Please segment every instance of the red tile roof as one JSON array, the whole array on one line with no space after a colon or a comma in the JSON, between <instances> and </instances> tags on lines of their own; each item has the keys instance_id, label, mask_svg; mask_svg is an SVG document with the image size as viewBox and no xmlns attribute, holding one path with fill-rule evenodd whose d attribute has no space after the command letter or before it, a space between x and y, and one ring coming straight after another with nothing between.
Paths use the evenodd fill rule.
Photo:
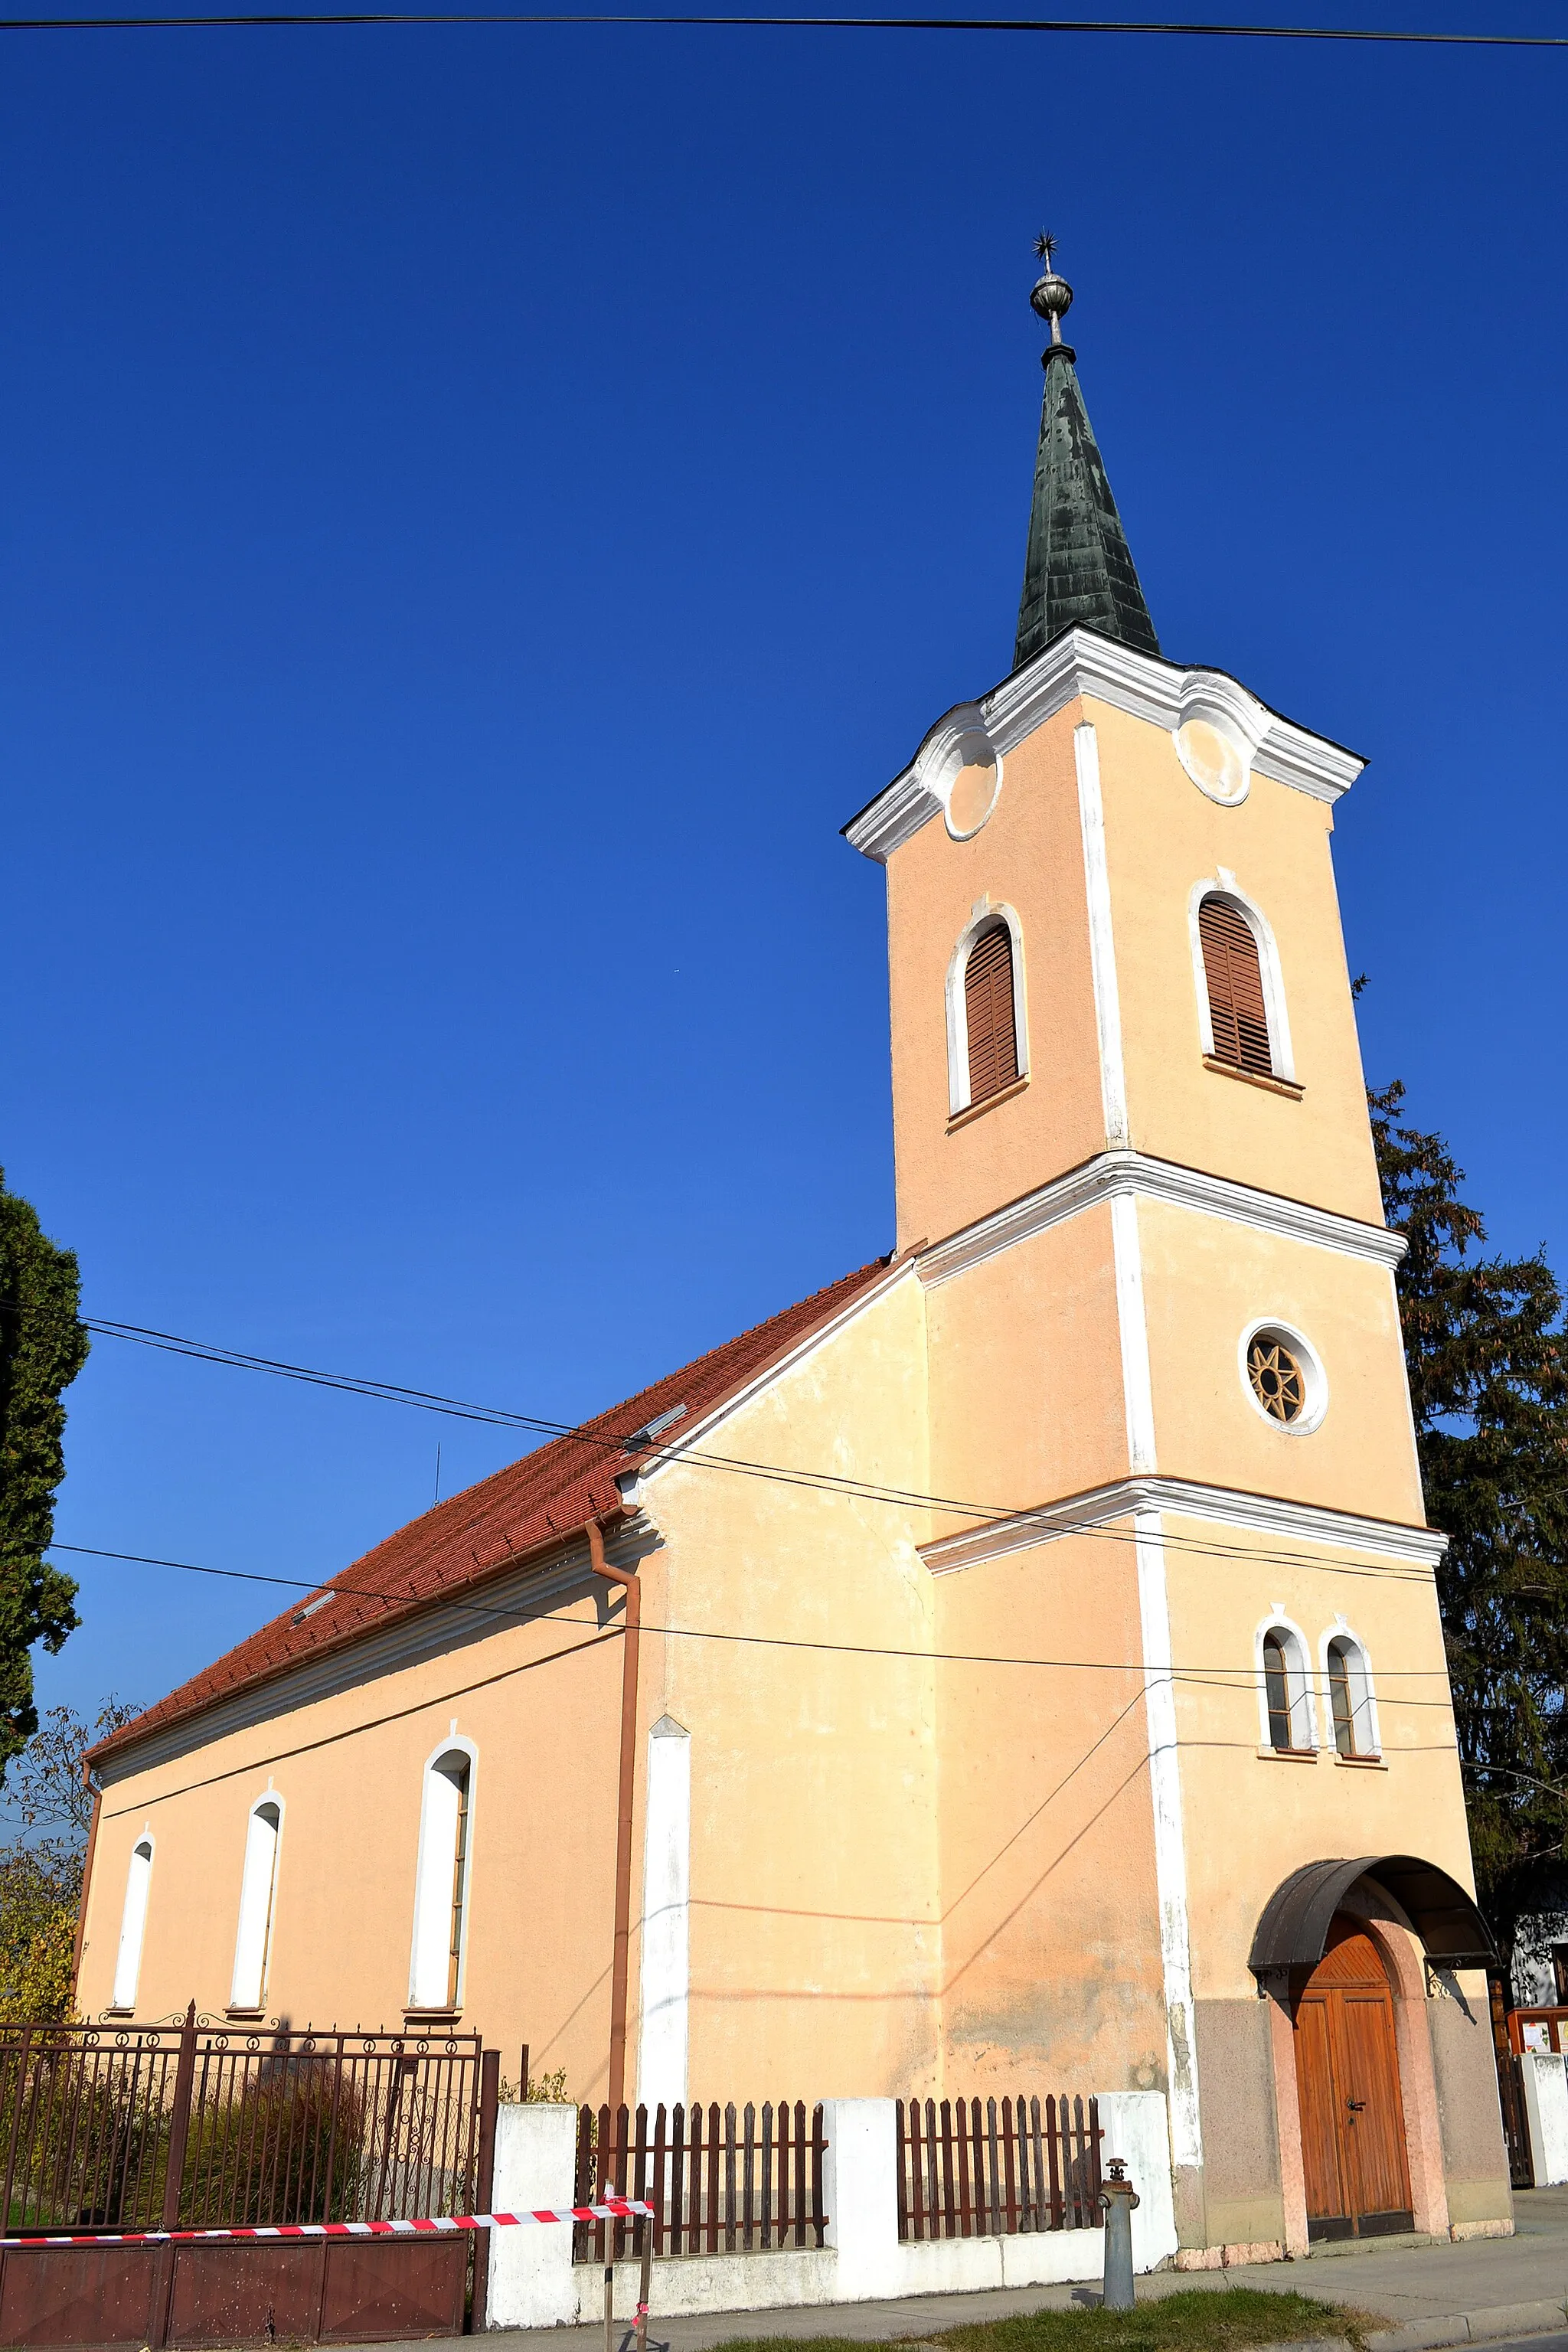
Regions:
<instances>
[{"instance_id":1,"label":"red tile roof","mask_svg":"<svg viewBox=\"0 0 1568 2352\"><path fill-rule=\"evenodd\" d=\"M97 1761L225 1699L475 1586L524 1560L552 1554L592 1516L609 1523L625 1508L615 1480L650 1458L651 1448L626 1450L624 1442L676 1404L686 1405L685 1430L716 1408L878 1281L890 1261L883 1257L727 1342L623 1402L432 1508L388 1538L312 1595L300 1594L279 1616L89 1752ZM330 1604L301 1617L310 1601L331 1591Z\"/></svg>"}]
</instances>

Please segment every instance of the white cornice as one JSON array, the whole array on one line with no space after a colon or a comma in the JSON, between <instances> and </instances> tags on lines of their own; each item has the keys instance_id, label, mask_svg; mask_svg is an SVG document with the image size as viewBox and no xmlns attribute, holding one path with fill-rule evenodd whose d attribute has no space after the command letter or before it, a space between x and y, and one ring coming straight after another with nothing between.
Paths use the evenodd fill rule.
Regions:
<instances>
[{"instance_id":1,"label":"white cornice","mask_svg":"<svg viewBox=\"0 0 1568 2352\"><path fill-rule=\"evenodd\" d=\"M921 1280L929 1288L1071 1216L1119 1196L1165 1202L1392 1267L1403 1257L1406 1245L1399 1234L1280 1195L1127 1150L1111 1150L922 1252L916 1264Z\"/></svg>"},{"instance_id":2,"label":"white cornice","mask_svg":"<svg viewBox=\"0 0 1568 2352\"><path fill-rule=\"evenodd\" d=\"M1436 1530L1377 1519L1354 1513L1158 1475L1134 1476L919 1547L932 1575L950 1573L1143 1511L1154 1510L1320 1547L1327 1546L1435 1568L1447 1548L1447 1538Z\"/></svg>"},{"instance_id":3,"label":"white cornice","mask_svg":"<svg viewBox=\"0 0 1568 2352\"><path fill-rule=\"evenodd\" d=\"M942 809L940 784L962 735L986 735L998 756L1004 756L1072 700L1088 696L1168 730L1178 726L1193 693L1226 688L1248 709L1253 771L1331 804L1352 783L1364 763L1359 756L1273 712L1224 673L1172 664L1084 629L1067 632L981 698L956 706L929 731L910 766L842 829L852 845L880 863Z\"/></svg>"}]
</instances>

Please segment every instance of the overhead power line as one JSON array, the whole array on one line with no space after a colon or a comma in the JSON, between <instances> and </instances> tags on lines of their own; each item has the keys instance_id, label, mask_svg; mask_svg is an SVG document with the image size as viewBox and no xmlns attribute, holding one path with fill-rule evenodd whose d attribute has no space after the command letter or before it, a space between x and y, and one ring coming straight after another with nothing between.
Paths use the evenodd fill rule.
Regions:
<instances>
[{"instance_id":1,"label":"overhead power line","mask_svg":"<svg viewBox=\"0 0 1568 2352\"><path fill-rule=\"evenodd\" d=\"M672 1438L668 1446L633 1444L642 1432L604 1429L482 1404L364 1376L333 1373L114 1319L85 1318L88 1329L163 1352L489 1425L582 1442L619 1461L634 1450L642 1456L641 1467L658 1467L668 1461L902 1509L927 1509L959 1515L981 1526L1031 1518L1039 1505L983 1503L853 1478L842 1474L781 1465L703 1451ZM1300 1551L1242 1541L1217 1543L1166 1531L1161 1538L1167 1549L1236 1562L1431 1584L1430 1570L1367 1561L1328 1561ZM1140 1539L1134 1532L1100 1526L1041 1525L1030 1537L1037 1545L1075 1537L1125 1545Z\"/></svg>"},{"instance_id":2,"label":"overhead power line","mask_svg":"<svg viewBox=\"0 0 1568 2352\"><path fill-rule=\"evenodd\" d=\"M1474 48L1555 49L1568 47L1568 37L1289 25L1232 25L1194 21L793 16L673 15L492 12L279 12L228 15L0 17L0 31L26 31L429 26L552 26L816 30L1051 35L1087 34L1310 41Z\"/></svg>"},{"instance_id":3,"label":"overhead power line","mask_svg":"<svg viewBox=\"0 0 1568 2352\"><path fill-rule=\"evenodd\" d=\"M1147 1666L1139 1660L1088 1660L997 1654L952 1653L883 1643L822 1641L803 1635L773 1634L661 1623L644 1618L640 1631L673 1638L752 1647L761 1646L859 1657L879 1657L919 1664L1020 1667L1068 1671L1153 1674L1154 1678L1233 1690L1255 1689L1258 1669L1251 1664ZM582 1627L582 1621L563 1612L464 1600L457 1595L389 1594L361 1586L332 1588L268 1572L243 1571L94 1547L56 1543L49 1549L138 1565L279 1587L310 1593L334 1591L342 1600L370 1599L403 1608L420 1601L512 1624L549 1624ZM1426 1669L1378 1669L1375 1680L1446 1677L1445 1666ZM1449 1699L1394 1698L1378 1700L1381 1705L1450 1709ZM308 1652L289 1664L304 1664Z\"/></svg>"}]
</instances>

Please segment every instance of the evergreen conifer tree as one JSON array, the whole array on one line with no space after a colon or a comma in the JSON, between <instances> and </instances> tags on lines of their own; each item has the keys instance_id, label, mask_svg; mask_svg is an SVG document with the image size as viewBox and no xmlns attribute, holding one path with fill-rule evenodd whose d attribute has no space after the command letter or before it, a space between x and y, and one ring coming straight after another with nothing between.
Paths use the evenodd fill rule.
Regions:
<instances>
[{"instance_id":1,"label":"evergreen conifer tree","mask_svg":"<svg viewBox=\"0 0 1568 2352\"><path fill-rule=\"evenodd\" d=\"M38 1642L54 1654L79 1622L73 1605L77 1586L44 1558L51 1539L55 1495L64 1473L62 1393L85 1363L89 1343L79 1314L79 1284L76 1257L47 1240L30 1204L6 1190L0 1170L0 1774L37 1729L30 1650Z\"/></svg>"},{"instance_id":2,"label":"evergreen conifer tree","mask_svg":"<svg viewBox=\"0 0 1568 2352\"><path fill-rule=\"evenodd\" d=\"M1568 1352L1562 1291L1542 1253L1511 1261L1485 1255L1483 1218L1458 1196L1462 1175L1443 1139L1405 1124L1402 1084L1369 1096L1386 1222L1408 1242L1396 1282L1428 1519L1451 1539L1436 1576L1480 1903L1507 1954L1521 1913L1563 1908L1568 1885Z\"/></svg>"}]
</instances>

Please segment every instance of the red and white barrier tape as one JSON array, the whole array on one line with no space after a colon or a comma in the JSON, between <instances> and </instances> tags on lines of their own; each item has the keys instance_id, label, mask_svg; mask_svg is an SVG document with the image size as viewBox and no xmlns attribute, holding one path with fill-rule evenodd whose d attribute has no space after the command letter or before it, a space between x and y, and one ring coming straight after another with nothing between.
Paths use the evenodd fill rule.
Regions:
<instances>
[{"instance_id":1,"label":"red and white barrier tape","mask_svg":"<svg viewBox=\"0 0 1568 2352\"><path fill-rule=\"evenodd\" d=\"M524 2225L634 2219L653 2214L650 2204L634 2200L610 2199L600 2204L577 2208L448 2217L145 2231L0 2237L0 2247L36 2245L91 2247L96 2245L189 2243L233 2240L297 2240L320 2238L404 2236L483 2230Z\"/></svg>"}]
</instances>

